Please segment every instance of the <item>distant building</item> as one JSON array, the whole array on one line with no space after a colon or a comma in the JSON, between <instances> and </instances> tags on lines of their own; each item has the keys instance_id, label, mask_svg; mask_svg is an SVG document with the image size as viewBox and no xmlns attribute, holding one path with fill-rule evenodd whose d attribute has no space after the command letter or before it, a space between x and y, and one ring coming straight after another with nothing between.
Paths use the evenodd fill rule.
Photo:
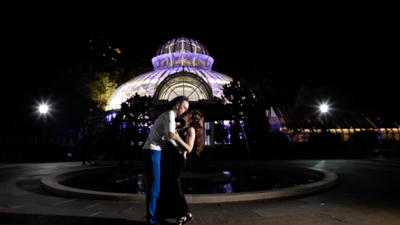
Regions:
<instances>
[{"instance_id":1,"label":"distant building","mask_svg":"<svg viewBox=\"0 0 400 225\"><path fill-rule=\"evenodd\" d=\"M291 110L289 107L272 107L266 111L266 115L269 119L270 127L270 131L278 131L284 133L291 142L308 142L311 132L321 133L322 129L325 129L329 132L340 135L342 141L348 141L351 134L362 131L374 131L378 133L378 140L389 139L400 140L400 122L393 118L383 121L379 116L372 113L360 113L354 112L348 113L327 122L324 125L322 120L320 127L314 127L306 122L304 122L295 129L288 129L284 116L284 115Z\"/></svg>"},{"instance_id":2,"label":"distant building","mask_svg":"<svg viewBox=\"0 0 400 225\"><path fill-rule=\"evenodd\" d=\"M106 38L104 35L91 35L89 38L87 46L88 46L89 54L92 59L102 60L106 60L117 61L119 58L121 51L118 47L114 45L108 40Z\"/></svg>"}]
</instances>

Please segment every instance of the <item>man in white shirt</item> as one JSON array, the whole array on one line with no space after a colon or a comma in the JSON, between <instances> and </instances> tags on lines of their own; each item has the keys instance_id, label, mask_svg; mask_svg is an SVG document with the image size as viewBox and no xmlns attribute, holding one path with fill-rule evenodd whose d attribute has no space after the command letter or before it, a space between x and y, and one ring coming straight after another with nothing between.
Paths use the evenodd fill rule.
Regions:
<instances>
[{"instance_id":1,"label":"man in white shirt","mask_svg":"<svg viewBox=\"0 0 400 225\"><path fill-rule=\"evenodd\" d=\"M176 126L175 123L175 118L181 118L184 113L189 109L189 99L184 96L179 96L168 102L169 111L162 113L156 120L148 138L143 148L143 159L145 170L148 190L146 195L147 221L148 224L159 224L155 217L157 199L160 191L160 167L161 153L162 149L166 147L169 142L180 151L183 152L186 150L182 147L177 145L175 141L169 138L169 132L175 133Z\"/></svg>"}]
</instances>

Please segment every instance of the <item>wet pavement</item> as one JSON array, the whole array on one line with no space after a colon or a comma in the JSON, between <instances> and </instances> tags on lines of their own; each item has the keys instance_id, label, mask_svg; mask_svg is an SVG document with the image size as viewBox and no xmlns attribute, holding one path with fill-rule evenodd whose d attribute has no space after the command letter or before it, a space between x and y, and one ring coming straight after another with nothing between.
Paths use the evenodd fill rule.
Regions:
<instances>
[{"instance_id":1,"label":"wet pavement","mask_svg":"<svg viewBox=\"0 0 400 225\"><path fill-rule=\"evenodd\" d=\"M336 173L339 177L339 183L331 188L317 193L287 198L238 202L203 204L189 204L190 209L196 218L188 224L335 224L400 224L400 161L379 159L360 159L358 160L314 160L258 161L253 164L265 164L272 163L319 168ZM61 162L53 163L0 164L0 224L144 224L145 208L144 203L78 199L56 196L48 193L41 188L41 179L51 174L92 167L82 166L80 162ZM105 162L104 165L116 165L118 162ZM134 166L141 166L141 162L136 162Z\"/></svg>"}]
</instances>

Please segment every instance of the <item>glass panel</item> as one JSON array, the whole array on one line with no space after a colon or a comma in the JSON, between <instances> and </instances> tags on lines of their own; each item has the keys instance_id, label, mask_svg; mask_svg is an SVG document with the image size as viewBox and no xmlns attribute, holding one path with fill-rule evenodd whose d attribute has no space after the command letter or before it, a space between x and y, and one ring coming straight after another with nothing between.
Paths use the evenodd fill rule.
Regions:
<instances>
[{"instance_id":1,"label":"glass panel","mask_svg":"<svg viewBox=\"0 0 400 225\"><path fill-rule=\"evenodd\" d=\"M162 59L162 66L167 66L167 58L163 58L165 59Z\"/></svg>"},{"instance_id":2,"label":"glass panel","mask_svg":"<svg viewBox=\"0 0 400 225\"><path fill-rule=\"evenodd\" d=\"M166 99L169 101L170 101L176 97L179 96L174 92L170 92L170 93L167 97Z\"/></svg>"},{"instance_id":3,"label":"glass panel","mask_svg":"<svg viewBox=\"0 0 400 225\"><path fill-rule=\"evenodd\" d=\"M382 139L389 139L387 137L387 133L385 129L383 128L381 128L380 131L382 135Z\"/></svg>"},{"instance_id":4,"label":"glass panel","mask_svg":"<svg viewBox=\"0 0 400 225\"><path fill-rule=\"evenodd\" d=\"M347 128L344 128L343 131L343 139L344 141L348 141L349 136L349 132Z\"/></svg>"},{"instance_id":5,"label":"glass panel","mask_svg":"<svg viewBox=\"0 0 400 225\"><path fill-rule=\"evenodd\" d=\"M185 94L189 95L188 97L194 101L198 101L200 99L207 99L209 98L206 86L211 88L213 95L217 97L221 97L221 90L223 85L230 82L231 78L223 74L205 69L190 66L186 67L180 66L176 66L168 69L161 69L137 76L119 87L111 96L107 110L116 109L120 108L120 104L128 98L138 92L144 95L153 95L158 85L167 77L175 73L178 73L184 70L197 75L206 83L202 83L192 77L186 76L179 81L177 80L171 83L169 86L178 84L191 86L191 88L185 86ZM187 62L189 65L192 61L197 62L197 58L193 57L189 57ZM169 99L172 94L165 92L163 99ZM168 57L163 59L164 67L167 63ZM175 57L174 59L179 61L179 57ZM173 61L172 56L168 60ZM159 65L162 61L158 61Z\"/></svg>"},{"instance_id":6,"label":"glass panel","mask_svg":"<svg viewBox=\"0 0 400 225\"><path fill-rule=\"evenodd\" d=\"M204 125L204 132L203 130L204 138L204 145L210 145L210 136L205 134L207 133L206 130L210 130L210 124L209 122L205 122Z\"/></svg>"},{"instance_id":7,"label":"glass panel","mask_svg":"<svg viewBox=\"0 0 400 225\"><path fill-rule=\"evenodd\" d=\"M396 140L400 140L400 138L399 129L395 128L392 129L394 133L394 137L392 137Z\"/></svg>"},{"instance_id":8,"label":"glass panel","mask_svg":"<svg viewBox=\"0 0 400 225\"><path fill-rule=\"evenodd\" d=\"M196 79L188 76L181 76L174 78L169 81L161 88L159 98L161 100L173 100L171 99L178 95L183 95L189 97L190 102L191 101L197 101L203 99L208 99L208 95L206 89L202 83ZM175 94L170 94L173 93Z\"/></svg>"}]
</instances>

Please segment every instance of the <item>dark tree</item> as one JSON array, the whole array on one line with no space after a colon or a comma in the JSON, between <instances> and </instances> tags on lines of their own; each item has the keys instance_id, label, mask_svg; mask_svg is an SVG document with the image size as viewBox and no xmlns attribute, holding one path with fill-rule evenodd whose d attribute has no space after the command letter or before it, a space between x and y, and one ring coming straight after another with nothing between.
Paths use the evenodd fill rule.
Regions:
<instances>
[{"instance_id":1,"label":"dark tree","mask_svg":"<svg viewBox=\"0 0 400 225\"><path fill-rule=\"evenodd\" d=\"M99 108L104 110L110 97L117 87L123 84L129 80L143 73L150 71L151 69L143 65L142 62L127 63L106 61L99 61L87 59L74 62L70 62L65 65L57 67L56 72L57 76L54 76L51 85L56 91L68 96L74 96L74 98L79 98L85 102L92 102ZM87 103L82 103L80 107L85 107ZM85 110L88 110L87 106Z\"/></svg>"},{"instance_id":2,"label":"dark tree","mask_svg":"<svg viewBox=\"0 0 400 225\"><path fill-rule=\"evenodd\" d=\"M137 147L138 143L146 140L149 130L153 123L152 117L150 117L149 110L152 106L152 98L149 96L140 96L136 93L135 95L128 99L122 104L120 110L116 114L115 118L112 119L110 126L112 126L117 133L117 137L122 137L122 130L126 127L131 127L135 136L134 141L135 146Z\"/></svg>"},{"instance_id":3,"label":"dark tree","mask_svg":"<svg viewBox=\"0 0 400 225\"><path fill-rule=\"evenodd\" d=\"M256 94L258 100L261 107L268 108L272 106L281 105L285 102L288 102L285 98L288 94L285 86L267 77L263 76L244 76L240 78L240 81L252 90L252 92Z\"/></svg>"},{"instance_id":4,"label":"dark tree","mask_svg":"<svg viewBox=\"0 0 400 225\"><path fill-rule=\"evenodd\" d=\"M90 109L79 134L80 138L77 144L77 148L80 151L90 151L91 146L91 142L93 139L94 132L97 132L100 136L99 146L101 146L101 154L104 160L104 153L108 154L113 148L116 144L116 137L114 133L110 130L107 124L106 117L106 112L100 109L94 106ZM90 139L89 143L86 142ZM81 153L84 154L86 153Z\"/></svg>"},{"instance_id":5,"label":"dark tree","mask_svg":"<svg viewBox=\"0 0 400 225\"><path fill-rule=\"evenodd\" d=\"M106 113L102 110L95 107L94 107L92 108L91 108L86 119L84 123L83 131L88 134L92 134L96 131L102 131L106 125Z\"/></svg>"},{"instance_id":6,"label":"dark tree","mask_svg":"<svg viewBox=\"0 0 400 225\"><path fill-rule=\"evenodd\" d=\"M312 118L314 124L315 107L312 106L316 104L314 97L315 93L310 87L302 86L296 97L295 103L291 111L287 112L284 116L287 128L296 130L300 126L306 127L310 126L311 120Z\"/></svg>"},{"instance_id":7,"label":"dark tree","mask_svg":"<svg viewBox=\"0 0 400 225\"><path fill-rule=\"evenodd\" d=\"M338 127L334 124L342 119L341 117L347 116L353 112L371 111L368 107L363 107L358 104L361 101L360 96L353 93L355 85L344 88L340 88L337 84L333 83L319 86L305 85L302 86L297 94L295 102L293 105L292 110L284 115L287 127L290 129L296 129L300 127L305 128L334 128ZM329 111L326 113L321 113L320 106L324 103L329 105ZM372 111L379 112L379 110L376 106ZM366 94L366 98L368 98Z\"/></svg>"},{"instance_id":8,"label":"dark tree","mask_svg":"<svg viewBox=\"0 0 400 225\"><path fill-rule=\"evenodd\" d=\"M255 143L262 140L262 138L266 133L269 129L269 124L265 114L265 110L261 107L257 98L253 91L245 85L238 80L234 79L231 83L224 86L222 100L223 104L229 104L233 108L234 114L236 118L230 121L231 126L230 131L232 144L239 143L244 143L244 138L240 139L240 135L242 132L241 128L238 122L238 120L242 121L242 125L248 139L249 143Z\"/></svg>"},{"instance_id":9,"label":"dark tree","mask_svg":"<svg viewBox=\"0 0 400 225\"><path fill-rule=\"evenodd\" d=\"M86 126L84 122L87 119L90 109L94 110L96 108L104 110L109 98L113 92L118 86L135 77L150 70L144 63L140 62L129 63L119 62L97 62L91 59L76 59L74 60L69 60L43 65L43 70L39 72L40 77L34 80L30 81L32 87L39 90L34 92L28 90L36 99L40 96L50 96L57 101L53 108L58 110L57 121L58 125L52 127L56 127L61 134L56 135L65 136L69 135L68 131L73 130L77 131Z\"/></svg>"},{"instance_id":10,"label":"dark tree","mask_svg":"<svg viewBox=\"0 0 400 225\"><path fill-rule=\"evenodd\" d=\"M295 131L300 127L309 129L314 130L313 128L328 128L334 124L334 114L337 114L338 107L343 103L337 99L342 99L346 97L341 95L340 90L336 90L335 87L328 86L312 87L303 85L300 90L297 94L296 99L291 111L287 112L284 116L286 124L285 124L289 129L293 129ZM321 104L328 104L330 109L328 113L321 113L320 108Z\"/></svg>"},{"instance_id":11,"label":"dark tree","mask_svg":"<svg viewBox=\"0 0 400 225\"><path fill-rule=\"evenodd\" d=\"M216 121L218 122L214 124L214 129L215 131L214 138L217 143L223 145L227 145L229 142L228 135L229 137L229 132L225 125L224 123L223 125L223 121Z\"/></svg>"}]
</instances>

